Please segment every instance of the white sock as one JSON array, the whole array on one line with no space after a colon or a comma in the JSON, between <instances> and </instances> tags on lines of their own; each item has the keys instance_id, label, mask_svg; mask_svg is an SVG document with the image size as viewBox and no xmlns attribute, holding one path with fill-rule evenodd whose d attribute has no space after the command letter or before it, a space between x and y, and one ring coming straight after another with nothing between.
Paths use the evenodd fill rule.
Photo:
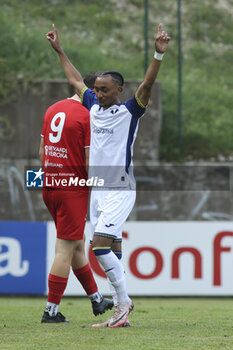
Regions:
<instances>
[{"instance_id":1,"label":"white sock","mask_svg":"<svg viewBox=\"0 0 233 350\"><path fill-rule=\"evenodd\" d=\"M116 291L112 284L111 285L111 281L107 278L108 283L110 290L113 300L114 306L116 306L117 302L117 298Z\"/></svg>"},{"instance_id":2,"label":"white sock","mask_svg":"<svg viewBox=\"0 0 233 350\"><path fill-rule=\"evenodd\" d=\"M94 293L90 295L87 296L90 298L91 302L95 302L94 301L98 303L100 303L102 301L103 297L101 293L97 292L95 293Z\"/></svg>"},{"instance_id":3,"label":"white sock","mask_svg":"<svg viewBox=\"0 0 233 350\"><path fill-rule=\"evenodd\" d=\"M126 280L125 275L122 264L116 256L111 250L108 254L100 255L97 256L97 258L100 263L104 269L107 276L110 281L116 292L117 302L130 302L130 299L127 294L126 287Z\"/></svg>"},{"instance_id":4,"label":"white sock","mask_svg":"<svg viewBox=\"0 0 233 350\"><path fill-rule=\"evenodd\" d=\"M59 305L49 302L47 302L47 305L45 311L49 313L50 316L56 316L56 313L57 315Z\"/></svg>"},{"instance_id":5,"label":"white sock","mask_svg":"<svg viewBox=\"0 0 233 350\"><path fill-rule=\"evenodd\" d=\"M114 287L111 283L111 281L107 278L108 283L111 295L113 299L114 306L116 306L117 302L117 296L116 291ZM123 270L125 275L126 277L126 275L123 265L122 266ZM122 260L117 257L118 259L121 263L122 265Z\"/></svg>"}]
</instances>

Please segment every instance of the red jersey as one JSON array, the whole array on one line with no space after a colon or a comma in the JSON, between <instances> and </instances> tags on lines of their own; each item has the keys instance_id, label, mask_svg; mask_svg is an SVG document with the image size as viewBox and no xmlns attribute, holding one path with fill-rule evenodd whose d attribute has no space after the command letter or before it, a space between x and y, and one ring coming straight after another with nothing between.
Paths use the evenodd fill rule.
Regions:
<instances>
[{"instance_id":1,"label":"red jersey","mask_svg":"<svg viewBox=\"0 0 233 350\"><path fill-rule=\"evenodd\" d=\"M88 177L86 169L86 165L85 148L90 146L90 122L88 110L82 106L80 102L72 98L57 102L48 108L44 116L44 121L41 135L44 137L44 158L43 162L44 174L44 187L54 188L71 189L81 188L86 189L85 181L86 181Z\"/></svg>"}]
</instances>

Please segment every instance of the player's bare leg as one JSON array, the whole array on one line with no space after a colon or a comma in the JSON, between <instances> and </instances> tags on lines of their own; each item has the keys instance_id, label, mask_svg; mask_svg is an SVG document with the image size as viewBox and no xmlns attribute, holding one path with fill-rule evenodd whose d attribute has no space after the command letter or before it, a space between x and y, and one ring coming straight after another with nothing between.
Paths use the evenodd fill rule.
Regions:
<instances>
[{"instance_id":1,"label":"player's bare leg","mask_svg":"<svg viewBox=\"0 0 233 350\"><path fill-rule=\"evenodd\" d=\"M57 238L56 242L55 251L55 256L53 264L50 271L51 274L56 275L62 277L66 277L66 279L69 275L72 258L73 254L76 244L77 241L73 240L69 240L61 239Z\"/></svg>"},{"instance_id":2,"label":"player's bare leg","mask_svg":"<svg viewBox=\"0 0 233 350\"><path fill-rule=\"evenodd\" d=\"M75 245L72 258L71 263L72 268L80 268L84 266L88 263L85 252L85 238L84 236L83 240L77 240Z\"/></svg>"}]
</instances>

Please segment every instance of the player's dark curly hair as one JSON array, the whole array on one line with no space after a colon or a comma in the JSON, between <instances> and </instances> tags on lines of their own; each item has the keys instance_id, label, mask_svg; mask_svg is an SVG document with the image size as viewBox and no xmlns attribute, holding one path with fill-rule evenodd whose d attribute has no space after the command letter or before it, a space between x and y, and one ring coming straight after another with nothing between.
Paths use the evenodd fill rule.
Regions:
<instances>
[{"instance_id":1,"label":"player's dark curly hair","mask_svg":"<svg viewBox=\"0 0 233 350\"><path fill-rule=\"evenodd\" d=\"M124 85L124 79L120 72L114 71L106 71L102 72L99 76L100 77L108 75L111 76L113 81L119 85L122 86Z\"/></svg>"}]
</instances>

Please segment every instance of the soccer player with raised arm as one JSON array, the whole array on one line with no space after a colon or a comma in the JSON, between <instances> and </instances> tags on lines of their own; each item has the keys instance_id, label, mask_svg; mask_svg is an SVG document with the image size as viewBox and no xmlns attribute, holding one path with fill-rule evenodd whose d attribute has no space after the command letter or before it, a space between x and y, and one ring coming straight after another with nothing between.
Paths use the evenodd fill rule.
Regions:
<instances>
[{"instance_id":1,"label":"soccer player with raised arm","mask_svg":"<svg viewBox=\"0 0 233 350\"><path fill-rule=\"evenodd\" d=\"M95 81L94 91L87 88L84 83L81 75L70 62L60 45L55 25L46 35L52 46L57 52L66 75L70 84L75 88L76 92L80 97L83 105L90 110L91 135L90 156L89 161L91 176L98 176L104 173L105 187L103 191L92 189L90 208L90 217L92 229L92 247L93 251L104 270L115 291L117 301L114 312L110 319L102 324L92 325L96 327L107 326L111 328L126 326L129 314L133 309L133 304L127 293L125 274L120 260L121 254L122 228L135 203L135 180L133 174L133 165L132 161L133 147L137 131L139 119L144 113L150 97L152 87L158 73L163 56L167 48L170 38L166 32L162 30L162 24L159 24L155 42L155 50L154 57L146 72L144 79L138 88L135 95L130 100L120 103L119 96L123 88L124 80L119 72L107 71L100 74Z\"/></svg>"}]
</instances>

